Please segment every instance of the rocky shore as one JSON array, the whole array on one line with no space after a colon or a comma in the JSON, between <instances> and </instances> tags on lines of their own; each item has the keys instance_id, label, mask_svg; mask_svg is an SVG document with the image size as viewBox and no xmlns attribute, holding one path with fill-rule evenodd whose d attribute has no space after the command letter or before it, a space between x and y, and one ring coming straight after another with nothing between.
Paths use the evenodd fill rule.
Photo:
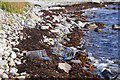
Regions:
<instances>
[{"instance_id":1,"label":"rocky shore","mask_svg":"<svg viewBox=\"0 0 120 80\"><path fill-rule=\"evenodd\" d=\"M31 8L28 12L24 12L24 14L19 14L9 13L4 11L0 9L0 40L0 79L8 78L10 79L14 78L21 79L42 79L46 78L51 79L58 79L56 78L65 79L72 79L74 78L86 80L87 79L104 80L100 76L93 73L90 71L93 71L95 67L92 65L91 61L88 57L88 54L86 53L84 45L85 43L82 37L86 35L83 33L92 30L99 31L99 29L104 28L104 24L95 22L87 21L87 16L84 16L80 14L85 13L78 10L96 7L101 7L106 6L114 3L101 3L103 4L95 3L83 3L81 4L75 4L71 6L67 5L62 5L48 6L47 8L43 8L39 5L38 4L31 7ZM32 56L28 56L29 51L34 51L36 50L45 50L45 53L41 52L38 54L42 55L42 54L47 56L38 57L40 56L38 55L33 54ZM72 55L71 59L68 55ZM69 49L73 51L69 52ZM52 52L57 51L54 53ZM60 44L55 44L58 43ZM56 47L59 46L61 47Z\"/></svg>"}]
</instances>

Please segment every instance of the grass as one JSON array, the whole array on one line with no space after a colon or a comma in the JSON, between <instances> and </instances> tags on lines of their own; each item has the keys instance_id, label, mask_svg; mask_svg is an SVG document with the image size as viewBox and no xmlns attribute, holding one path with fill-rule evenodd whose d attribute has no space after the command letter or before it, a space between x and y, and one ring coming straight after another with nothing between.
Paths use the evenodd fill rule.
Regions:
<instances>
[{"instance_id":1,"label":"grass","mask_svg":"<svg viewBox=\"0 0 120 80\"><path fill-rule=\"evenodd\" d=\"M4 11L5 10L9 12L18 13L22 14L23 12L24 11L28 11L26 10L25 9L25 5L29 5L29 6L31 5L27 2L1 2L1 7Z\"/></svg>"}]
</instances>

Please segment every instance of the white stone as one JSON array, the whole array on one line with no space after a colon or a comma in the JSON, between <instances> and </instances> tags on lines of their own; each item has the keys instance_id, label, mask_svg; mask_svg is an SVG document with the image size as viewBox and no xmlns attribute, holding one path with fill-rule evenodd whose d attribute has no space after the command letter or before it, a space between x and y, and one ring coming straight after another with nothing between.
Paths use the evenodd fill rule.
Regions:
<instances>
[{"instance_id":1,"label":"white stone","mask_svg":"<svg viewBox=\"0 0 120 80\"><path fill-rule=\"evenodd\" d=\"M25 76L21 76L17 77L19 80L24 80L25 78Z\"/></svg>"},{"instance_id":2,"label":"white stone","mask_svg":"<svg viewBox=\"0 0 120 80\"><path fill-rule=\"evenodd\" d=\"M5 71L3 69L0 69L0 74L1 74Z\"/></svg>"},{"instance_id":3,"label":"white stone","mask_svg":"<svg viewBox=\"0 0 120 80\"><path fill-rule=\"evenodd\" d=\"M26 76L27 73L26 72L22 72L21 74L22 76Z\"/></svg>"},{"instance_id":4,"label":"white stone","mask_svg":"<svg viewBox=\"0 0 120 80\"><path fill-rule=\"evenodd\" d=\"M41 29L49 29L49 26L41 26Z\"/></svg>"},{"instance_id":5,"label":"white stone","mask_svg":"<svg viewBox=\"0 0 120 80\"><path fill-rule=\"evenodd\" d=\"M11 68L10 71L10 73L15 74L17 73L18 69L14 68Z\"/></svg>"},{"instance_id":6,"label":"white stone","mask_svg":"<svg viewBox=\"0 0 120 80\"><path fill-rule=\"evenodd\" d=\"M2 66L7 65L7 61L5 60L0 60L0 66Z\"/></svg>"},{"instance_id":7,"label":"white stone","mask_svg":"<svg viewBox=\"0 0 120 80\"><path fill-rule=\"evenodd\" d=\"M17 48L13 48L13 51L17 52L21 51Z\"/></svg>"},{"instance_id":8,"label":"white stone","mask_svg":"<svg viewBox=\"0 0 120 80\"><path fill-rule=\"evenodd\" d=\"M9 78L7 74L5 73L4 73L0 75L0 77L5 78Z\"/></svg>"},{"instance_id":9,"label":"white stone","mask_svg":"<svg viewBox=\"0 0 120 80\"><path fill-rule=\"evenodd\" d=\"M8 57L10 54L10 52L6 51L4 51L4 56Z\"/></svg>"},{"instance_id":10,"label":"white stone","mask_svg":"<svg viewBox=\"0 0 120 80\"><path fill-rule=\"evenodd\" d=\"M14 66L15 64L15 63L13 59L11 59L9 63L10 66Z\"/></svg>"},{"instance_id":11,"label":"white stone","mask_svg":"<svg viewBox=\"0 0 120 80\"><path fill-rule=\"evenodd\" d=\"M58 63L58 66L61 70L62 68L65 72L69 73L69 70L71 70L71 65L70 65L66 63Z\"/></svg>"},{"instance_id":12,"label":"white stone","mask_svg":"<svg viewBox=\"0 0 120 80\"><path fill-rule=\"evenodd\" d=\"M23 26L25 25L25 21L23 19L21 22L22 27Z\"/></svg>"},{"instance_id":13,"label":"white stone","mask_svg":"<svg viewBox=\"0 0 120 80\"><path fill-rule=\"evenodd\" d=\"M2 57L0 57L0 62L2 59Z\"/></svg>"},{"instance_id":14,"label":"white stone","mask_svg":"<svg viewBox=\"0 0 120 80\"><path fill-rule=\"evenodd\" d=\"M79 60L71 60L71 62L76 63L81 63L81 61Z\"/></svg>"},{"instance_id":15,"label":"white stone","mask_svg":"<svg viewBox=\"0 0 120 80\"><path fill-rule=\"evenodd\" d=\"M13 58L13 59L17 57L16 53L12 51L11 58Z\"/></svg>"},{"instance_id":16,"label":"white stone","mask_svg":"<svg viewBox=\"0 0 120 80\"><path fill-rule=\"evenodd\" d=\"M57 29L53 30L49 30L52 32L56 32L56 33L61 31L59 30L61 29Z\"/></svg>"},{"instance_id":17,"label":"white stone","mask_svg":"<svg viewBox=\"0 0 120 80\"><path fill-rule=\"evenodd\" d=\"M16 61L14 62L18 65L21 64L21 61L14 60Z\"/></svg>"}]
</instances>

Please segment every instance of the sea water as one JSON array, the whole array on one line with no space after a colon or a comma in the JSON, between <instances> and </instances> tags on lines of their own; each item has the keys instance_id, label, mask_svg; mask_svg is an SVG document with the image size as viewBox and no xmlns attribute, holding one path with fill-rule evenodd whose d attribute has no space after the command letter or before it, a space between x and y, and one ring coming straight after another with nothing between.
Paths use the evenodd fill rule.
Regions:
<instances>
[{"instance_id":1,"label":"sea water","mask_svg":"<svg viewBox=\"0 0 120 80\"><path fill-rule=\"evenodd\" d=\"M90 33L86 35L89 35L84 37L84 39L89 43L85 45L86 49L87 50L89 54L89 58L93 61L93 65L94 64L96 68L96 72L94 73L102 75L100 73L105 69L106 69L110 70L114 75L119 74L119 70L120 58L119 54L120 54L118 50L119 50L119 41L120 37L119 30L113 30L112 27L113 24L116 24L120 26L119 21L119 16L118 16L120 11L118 10L120 10L120 6L116 5L108 5L110 6L99 8L92 8L84 10L84 11L88 12L83 14L84 15L88 15L89 18L87 19L90 21L100 22L104 23L106 28L102 29L101 30L100 32L90 31ZM97 47L95 46L93 45L97 45Z\"/></svg>"}]
</instances>

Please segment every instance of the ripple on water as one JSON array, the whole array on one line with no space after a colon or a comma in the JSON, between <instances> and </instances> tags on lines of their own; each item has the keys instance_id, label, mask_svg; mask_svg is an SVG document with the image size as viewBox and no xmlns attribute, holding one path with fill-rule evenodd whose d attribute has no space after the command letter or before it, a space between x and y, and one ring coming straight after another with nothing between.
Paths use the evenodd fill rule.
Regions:
<instances>
[{"instance_id":1,"label":"ripple on water","mask_svg":"<svg viewBox=\"0 0 120 80\"><path fill-rule=\"evenodd\" d=\"M96 73L100 73L98 72L105 68L111 69L110 70L114 73L118 73L118 64L120 63L118 53L118 30L113 30L112 27L113 24L118 24L118 10L112 9L107 9L105 7L101 8L98 8L86 9L87 14L82 14L85 15L91 14L92 11L93 13L93 14L88 16L91 17L87 19L91 21L101 22L106 24L106 28L102 29L99 33L92 31L91 30L89 34L87 34L88 36L83 37L90 43L87 45L91 45L91 46L87 46L86 44L86 49L87 51L92 53L95 57L92 57L91 53L89 56L91 57L89 57L94 63L94 64L97 68L98 69ZM120 7L120 6L112 5L108 6L108 7L112 8L113 7ZM99 47L92 46L94 44L99 45ZM93 17L93 15L95 16L97 17Z\"/></svg>"}]
</instances>

